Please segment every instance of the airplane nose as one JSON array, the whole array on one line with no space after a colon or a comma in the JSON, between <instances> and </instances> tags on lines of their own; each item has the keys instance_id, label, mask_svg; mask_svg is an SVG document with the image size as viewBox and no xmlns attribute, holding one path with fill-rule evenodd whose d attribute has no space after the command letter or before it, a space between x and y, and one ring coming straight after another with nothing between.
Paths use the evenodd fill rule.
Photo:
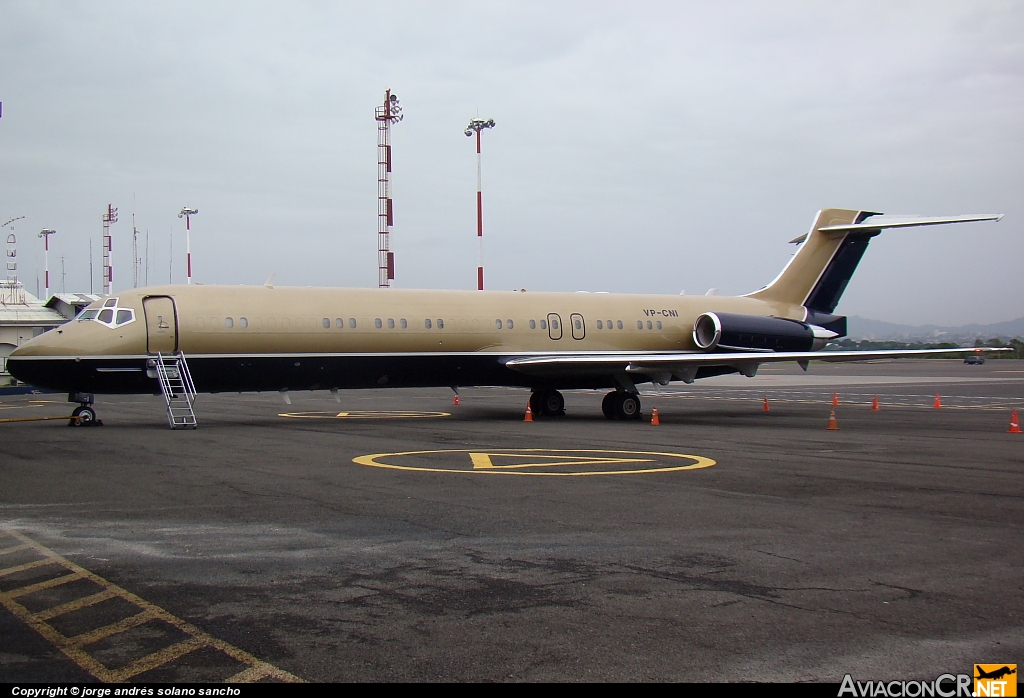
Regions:
<instances>
[{"instance_id":1,"label":"airplane nose","mask_svg":"<svg viewBox=\"0 0 1024 698\"><path fill-rule=\"evenodd\" d=\"M34 356L46 356L65 353L60 350L64 343L62 341L64 333L62 326L48 331L32 339L16 348L11 354L11 358Z\"/></svg>"}]
</instances>

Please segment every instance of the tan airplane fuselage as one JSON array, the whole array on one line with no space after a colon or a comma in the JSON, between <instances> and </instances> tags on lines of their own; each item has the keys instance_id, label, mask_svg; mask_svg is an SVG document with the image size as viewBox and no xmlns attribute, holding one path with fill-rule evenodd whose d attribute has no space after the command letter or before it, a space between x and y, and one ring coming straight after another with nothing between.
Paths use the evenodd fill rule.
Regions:
<instances>
[{"instance_id":1,"label":"tan airplane fuselage","mask_svg":"<svg viewBox=\"0 0 1024 698\"><path fill-rule=\"evenodd\" d=\"M226 354L233 355L322 353L494 352L535 353L623 351L699 351L692 338L694 323L699 314L711 311L773 316L804 320L804 307L740 297L590 293L563 293L397 290L327 288L176 285L131 290L116 294L118 309L133 309L135 321L114 328L91 321L73 321L35 340L17 352L22 356L142 356L159 350L168 353L179 350L188 355ZM159 327L152 308L154 299L171 298L175 315ZM102 300L89 308L101 308Z\"/></svg>"}]
</instances>

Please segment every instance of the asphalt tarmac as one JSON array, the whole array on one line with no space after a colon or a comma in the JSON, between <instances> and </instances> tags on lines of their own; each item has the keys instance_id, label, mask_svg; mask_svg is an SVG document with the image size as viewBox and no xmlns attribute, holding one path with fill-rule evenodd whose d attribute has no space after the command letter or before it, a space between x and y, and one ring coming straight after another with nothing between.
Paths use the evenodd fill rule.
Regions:
<instances>
[{"instance_id":1,"label":"asphalt tarmac","mask_svg":"<svg viewBox=\"0 0 1024 698\"><path fill-rule=\"evenodd\" d=\"M0 422L0 681L112 680L503 681L822 681L933 678L943 673L970 672L972 663L1024 661L1024 434L1007 434L1013 407L1024 415L1024 361L992 360L980 367L956 361L911 361L837 366L765 367L756 378L728 377L643 391L644 422L610 422L601 415L601 392L566 392L567 416L523 423L526 390L463 388L456 407L450 390L384 390L331 393L253 394L200 395L197 431L170 431L159 396L98 397L100 428L68 428L63 421ZM31 395L0 398L0 419L69 415L63 396ZM834 392L838 430L826 430ZM648 424L655 406L662 425Z\"/></svg>"}]
</instances>

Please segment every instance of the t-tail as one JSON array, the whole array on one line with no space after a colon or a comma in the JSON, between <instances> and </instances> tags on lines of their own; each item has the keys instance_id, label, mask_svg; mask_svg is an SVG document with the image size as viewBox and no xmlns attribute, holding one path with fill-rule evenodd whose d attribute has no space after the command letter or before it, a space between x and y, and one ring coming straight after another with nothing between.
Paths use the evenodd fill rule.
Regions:
<instances>
[{"instance_id":1,"label":"t-tail","mask_svg":"<svg viewBox=\"0 0 1024 698\"><path fill-rule=\"evenodd\" d=\"M804 306L807 310L807 320L845 336L845 318L832 315L852 276L872 239L886 229L981 221L1000 220L1003 214L962 215L942 217L892 216L873 212L842 209L823 209L817 213L810 231L790 242L802 245L784 269L770 284L748 296L761 300Z\"/></svg>"}]
</instances>

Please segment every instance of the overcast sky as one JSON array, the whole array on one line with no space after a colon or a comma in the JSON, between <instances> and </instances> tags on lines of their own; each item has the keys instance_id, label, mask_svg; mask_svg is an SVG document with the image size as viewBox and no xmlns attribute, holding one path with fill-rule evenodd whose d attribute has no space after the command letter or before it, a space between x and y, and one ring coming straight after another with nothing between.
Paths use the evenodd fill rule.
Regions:
<instances>
[{"instance_id":1,"label":"overcast sky","mask_svg":"<svg viewBox=\"0 0 1024 698\"><path fill-rule=\"evenodd\" d=\"M131 287L131 217L149 239L149 282L167 283L173 232L173 279L184 282L184 223L175 216L184 204L199 209L191 238L196 282L262 284L272 272L278 285L376 286L376 106L389 86L400 98L407 118L393 129L397 288L475 288L475 148L462 131L476 115L498 122L484 137L485 264L488 288L702 294L714 286L724 295L751 292L772 279L796 249L786 242L806 231L817 208L837 207L920 214L1006 213L1003 222L887 232L874 241L837 310L892 322L954 324L1005 320L1024 316L1024 2L610 3L581 2L193 3L0 3L0 217L27 216L17 224L22 279L33 293L42 261L41 227L57 229L51 241L51 286L60 289L60 255L65 255L67 291L88 291L88 240L92 238L98 289L100 220L108 201L121 210L114 232L115 290Z\"/></svg>"}]
</instances>

